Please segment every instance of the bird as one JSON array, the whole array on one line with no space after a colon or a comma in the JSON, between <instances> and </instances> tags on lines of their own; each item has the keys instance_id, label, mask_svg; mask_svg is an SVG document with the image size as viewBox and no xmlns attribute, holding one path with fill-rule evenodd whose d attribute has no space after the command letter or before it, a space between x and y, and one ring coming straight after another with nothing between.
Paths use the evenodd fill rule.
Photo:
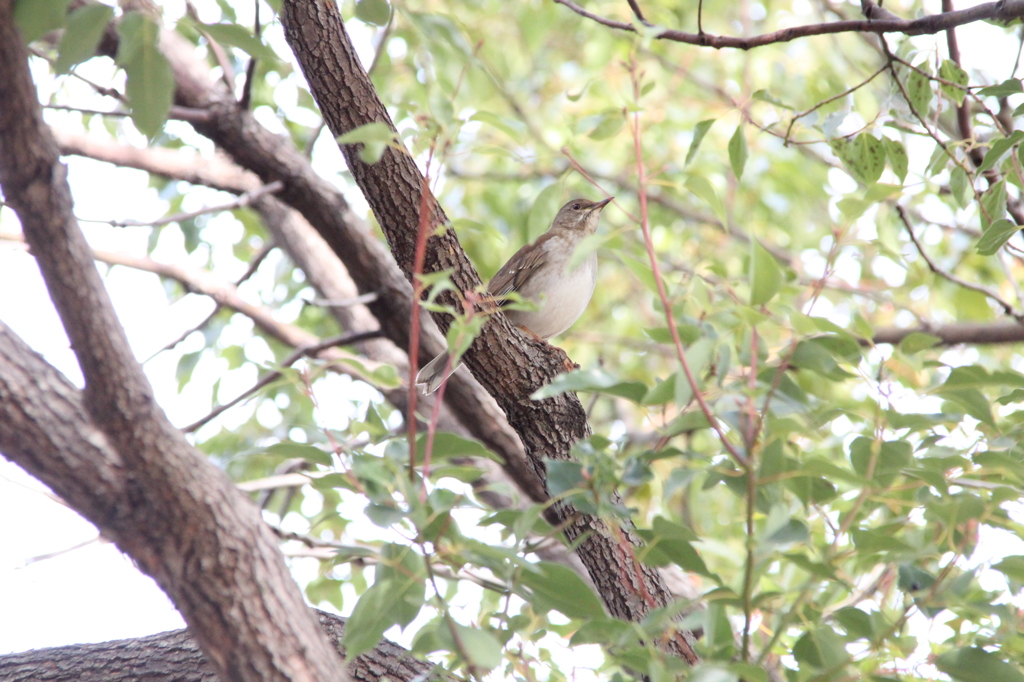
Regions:
<instances>
[{"instance_id":1,"label":"bird","mask_svg":"<svg viewBox=\"0 0 1024 682\"><path fill-rule=\"evenodd\" d=\"M506 296L513 293L536 305L530 310L504 309L505 314L514 325L536 338L545 341L566 331L581 316L592 296L597 280L597 255L592 252L570 270L569 265L575 250L584 238L596 232L601 211L614 197L598 201L579 198L570 200L559 209L548 231L533 242L523 246L498 270L488 285L488 293L497 298L499 307L507 304ZM416 382L428 394L435 392L458 366L456 362L449 367L449 354L444 351L424 366L417 374Z\"/></svg>"}]
</instances>

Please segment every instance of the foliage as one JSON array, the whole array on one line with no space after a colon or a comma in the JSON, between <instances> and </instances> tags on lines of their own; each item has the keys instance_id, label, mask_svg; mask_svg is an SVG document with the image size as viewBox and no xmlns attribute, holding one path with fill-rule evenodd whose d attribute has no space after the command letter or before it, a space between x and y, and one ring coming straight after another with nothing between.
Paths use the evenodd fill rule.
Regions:
<instances>
[{"instance_id":1,"label":"foliage","mask_svg":"<svg viewBox=\"0 0 1024 682\"><path fill-rule=\"evenodd\" d=\"M302 532L330 554L306 589L311 600L352 614L347 644L353 654L403 627L412 649L470 675L559 680L592 666L601 677L639 670L660 681L681 667L654 646L667 627L702 628L700 678L764 680L760 666L782 664L788 680L867 678L1019 679L1024 650L1014 596L1024 582L1024 556L1004 556L999 544L1021 539L1023 365L1014 345L943 346L934 325L1022 317L1020 216L1022 87L1007 63L965 68L949 58L944 35L877 38L849 33L770 45L750 52L710 51L605 28L554 3L442 0L399 3L363 0L342 6L350 31L378 53L372 75L406 145L422 161L435 148L436 190L481 274L491 275L517 246L545 230L556 207L571 195L615 194L599 244L601 283L585 315L560 343L584 369L555 381L537 399L565 390L583 391L595 436L577 445L578 463L551 464L549 487L585 511L635 520L649 546L641 562L686 570L707 608L658 612L640 624L606 618L590 586L565 566L536 559L537 538L556 536L536 506L491 510L469 487L481 471L463 457L488 455L480 445L452 436L435 437L429 469L420 455L411 471L403 418L374 391L328 378L316 362L263 389L252 403L198 431L197 442L241 481L263 478L298 458L310 479L267 518ZM251 106L306 148L316 127L315 107L273 24L254 35L250 8L224 0L177 24L201 48L215 40L227 51L240 88L251 55L259 56ZM120 28L128 105L136 128L166 147L198 146L196 135L179 123L165 124L172 88L150 19L138 15ZM281 362L293 350L257 331L221 335L233 322L221 312L177 366L180 391L229 400L199 367L236 370ZM152 229L151 248L179 238L203 265L234 272L269 241L257 219L237 208L232 264L211 255L227 242L203 217ZM85 106L71 96L75 73L88 69L101 9L70 13L66 35L52 50L56 104ZM338 332L330 317L295 303L312 297L301 275L284 261L258 289L262 302L321 338ZM813 20L804 2L718 4L702 20L759 33ZM694 26L697 4L641 3L655 26ZM974 26L963 57L983 59L991 43L1017 49L1008 28ZM372 157L393 141L389 131L362 130L352 137ZM191 187L152 178L173 215ZM639 222L646 220L667 296L662 300ZM877 332L891 326L920 329L896 344L875 344ZM96 128L91 115L52 115L57 126ZM322 141L314 158L337 173L340 158ZM627 3L591 3L629 22ZM563 651L600 644L602 661ZM116 136L131 139L131 122L108 123ZM633 135L637 134L647 181L640 181ZM967 135L956 112L962 103L971 126ZM907 2L898 12L913 17L920 3ZM685 345L685 370L672 337Z\"/></svg>"}]
</instances>

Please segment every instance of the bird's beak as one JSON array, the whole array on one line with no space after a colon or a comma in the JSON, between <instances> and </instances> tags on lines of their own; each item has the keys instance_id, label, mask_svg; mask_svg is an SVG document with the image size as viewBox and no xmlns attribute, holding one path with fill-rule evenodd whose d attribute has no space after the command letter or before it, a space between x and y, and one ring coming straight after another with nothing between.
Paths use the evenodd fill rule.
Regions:
<instances>
[{"instance_id":1,"label":"bird's beak","mask_svg":"<svg viewBox=\"0 0 1024 682\"><path fill-rule=\"evenodd\" d=\"M615 198L613 197L609 197L596 203L591 207L591 211L600 211L609 203Z\"/></svg>"}]
</instances>

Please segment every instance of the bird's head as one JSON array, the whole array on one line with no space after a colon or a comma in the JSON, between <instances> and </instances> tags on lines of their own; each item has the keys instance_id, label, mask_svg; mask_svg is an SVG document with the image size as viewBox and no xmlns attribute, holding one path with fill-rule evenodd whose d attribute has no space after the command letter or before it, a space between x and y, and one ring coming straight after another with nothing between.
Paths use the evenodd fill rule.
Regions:
<instances>
[{"instance_id":1,"label":"bird's head","mask_svg":"<svg viewBox=\"0 0 1024 682\"><path fill-rule=\"evenodd\" d=\"M609 198L596 202L581 198L573 199L563 205L556 215L552 227L570 230L578 230L593 234L596 230L601 211L614 197Z\"/></svg>"}]
</instances>

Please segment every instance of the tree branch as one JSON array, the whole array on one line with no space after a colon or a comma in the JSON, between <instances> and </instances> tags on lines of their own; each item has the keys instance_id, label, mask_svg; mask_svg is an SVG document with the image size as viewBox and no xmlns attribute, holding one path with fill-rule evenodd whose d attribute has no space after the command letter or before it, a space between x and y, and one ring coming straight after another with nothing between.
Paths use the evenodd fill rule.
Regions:
<instances>
[{"instance_id":1,"label":"tree branch","mask_svg":"<svg viewBox=\"0 0 1024 682\"><path fill-rule=\"evenodd\" d=\"M209 660L202 652L187 630L182 629L139 638L41 649L0 656L0 678L8 682L124 682L170 680L177 682L217 682L219 678ZM387 640L382 640L374 649L355 658L349 665L350 677L357 682L382 682L387 679L396 682L455 682L435 665L414 659L405 649ZM321 630L336 650L343 654L344 619L321 611L314 611Z\"/></svg>"},{"instance_id":2,"label":"tree branch","mask_svg":"<svg viewBox=\"0 0 1024 682\"><path fill-rule=\"evenodd\" d=\"M665 29L652 35L657 39L715 48L732 48L746 50L767 45L787 42L804 37L854 32L875 34L900 33L908 36L933 34L972 22L994 20L1007 22L1024 16L1024 0L985 3L968 9L929 15L913 20L906 20L895 18L839 21L793 27L746 38L716 35L703 32L689 33L672 29ZM610 28L635 33L639 32L635 25L612 19L590 12L571 0L553 0L558 4L565 6L582 16Z\"/></svg>"},{"instance_id":3,"label":"tree branch","mask_svg":"<svg viewBox=\"0 0 1024 682\"><path fill-rule=\"evenodd\" d=\"M909 328L885 327L877 329L870 343L875 344L897 344L912 333L924 333L939 337L939 345L946 346L965 344L1009 344L1024 343L1024 325L1017 322L1003 321L984 323L959 322L955 323L927 325Z\"/></svg>"}]
</instances>

